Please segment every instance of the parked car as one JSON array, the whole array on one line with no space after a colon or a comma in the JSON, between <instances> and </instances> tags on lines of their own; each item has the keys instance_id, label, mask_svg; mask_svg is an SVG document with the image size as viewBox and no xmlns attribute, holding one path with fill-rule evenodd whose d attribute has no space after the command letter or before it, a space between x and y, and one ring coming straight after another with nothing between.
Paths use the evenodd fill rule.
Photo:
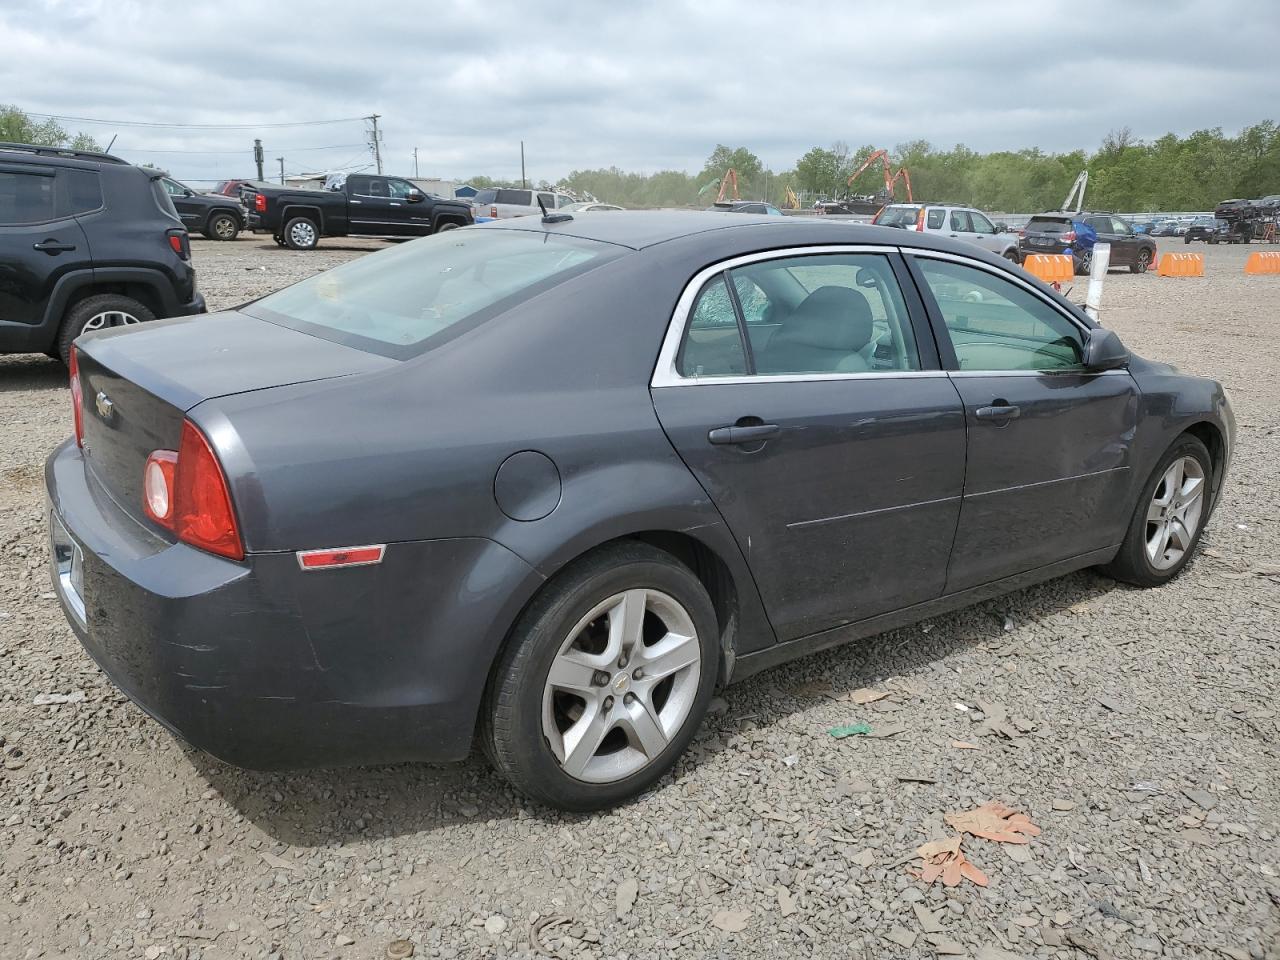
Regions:
<instances>
[{"instance_id":1,"label":"parked car","mask_svg":"<svg viewBox=\"0 0 1280 960\"><path fill-rule=\"evenodd\" d=\"M1111 245L1110 267L1127 267L1134 273L1144 273L1156 259L1157 245L1148 235L1136 233L1124 218L1105 212L1080 213L1048 212L1032 216L1018 241L1022 257L1036 253L1068 253L1073 256L1075 272L1080 275L1088 274L1092 266L1092 247L1094 242L1105 242Z\"/></svg>"},{"instance_id":2,"label":"parked car","mask_svg":"<svg viewBox=\"0 0 1280 960\"><path fill-rule=\"evenodd\" d=\"M994 224L986 215L972 207L942 204L890 204L881 209L872 221L875 225L890 226L966 240L1014 262L1020 262L1018 236L1007 231L1003 224Z\"/></svg>"},{"instance_id":3,"label":"parked car","mask_svg":"<svg viewBox=\"0 0 1280 960\"><path fill-rule=\"evenodd\" d=\"M465 758L477 737L498 769L530 797L569 810L605 807L641 793L666 774L691 740L717 687L778 663L1089 566L1145 587L1166 583L1185 566L1222 491L1236 437L1231 407L1220 384L1138 358L1076 306L1000 257L948 238L861 225L683 212L497 222L376 252L199 324L161 323L123 336L112 330L78 341L72 375L76 435L53 451L46 468L54 589L82 644L127 695L193 744L237 765L267 768Z\"/></svg>"},{"instance_id":4,"label":"parked car","mask_svg":"<svg viewBox=\"0 0 1280 960\"><path fill-rule=\"evenodd\" d=\"M203 194L169 177L162 177L160 182L169 195L180 219L190 232L199 232L209 240L233 241L245 226L245 212L237 200L220 194Z\"/></svg>"},{"instance_id":5,"label":"parked car","mask_svg":"<svg viewBox=\"0 0 1280 960\"><path fill-rule=\"evenodd\" d=\"M1178 234L1178 224L1176 220L1169 219L1157 222L1151 231L1151 235L1155 237L1176 237Z\"/></svg>"},{"instance_id":6,"label":"parked car","mask_svg":"<svg viewBox=\"0 0 1280 960\"><path fill-rule=\"evenodd\" d=\"M557 208L558 211L570 213L589 212L605 212L622 211L624 208L620 206L611 204L596 202L574 202Z\"/></svg>"},{"instance_id":7,"label":"parked car","mask_svg":"<svg viewBox=\"0 0 1280 960\"><path fill-rule=\"evenodd\" d=\"M197 291L188 235L157 175L103 153L0 142L0 353L44 352L67 361L72 341L84 331L205 312L204 300Z\"/></svg>"},{"instance_id":8,"label":"parked car","mask_svg":"<svg viewBox=\"0 0 1280 960\"><path fill-rule=\"evenodd\" d=\"M398 177L353 174L330 177L323 191L267 187L257 188L253 198L247 223L252 231L272 234L277 243L295 250L314 250L321 237L362 236L384 238L418 237L467 225L473 222L472 209L467 202L428 195L409 181Z\"/></svg>"},{"instance_id":9,"label":"parked car","mask_svg":"<svg viewBox=\"0 0 1280 960\"><path fill-rule=\"evenodd\" d=\"M255 192L262 187L270 187L274 185L266 181L252 180L229 180L219 181L212 192L219 195L236 198L243 202L247 194L250 200Z\"/></svg>"},{"instance_id":10,"label":"parked car","mask_svg":"<svg viewBox=\"0 0 1280 960\"><path fill-rule=\"evenodd\" d=\"M534 215L542 216L542 208L539 204L539 199L547 210L560 209L578 202L568 195L547 191L513 188L481 189L471 201L474 213L478 217L484 217L491 220Z\"/></svg>"},{"instance_id":11,"label":"parked car","mask_svg":"<svg viewBox=\"0 0 1280 960\"><path fill-rule=\"evenodd\" d=\"M785 216L779 209L765 202L736 200L737 201L718 201L706 209L710 211L768 215L773 216Z\"/></svg>"},{"instance_id":12,"label":"parked car","mask_svg":"<svg viewBox=\"0 0 1280 960\"><path fill-rule=\"evenodd\" d=\"M1190 225L1184 236L1184 242L1188 244L1194 240L1215 244L1223 240L1230 242L1230 227L1226 221L1219 221L1212 217L1198 217Z\"/></svg>"}]
</instances>

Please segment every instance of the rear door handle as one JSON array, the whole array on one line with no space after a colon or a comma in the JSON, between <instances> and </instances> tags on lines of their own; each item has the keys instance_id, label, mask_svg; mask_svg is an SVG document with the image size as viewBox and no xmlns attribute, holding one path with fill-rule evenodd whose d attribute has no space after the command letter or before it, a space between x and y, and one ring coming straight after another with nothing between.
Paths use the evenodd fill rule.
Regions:
<instances>
[{"instance_id":1,"label":"rear door handle","mask_svg":"<svg viewBox=\"0 0 1280 960\"><path fill-rule=\"evenodd\" d=\"M728 426L716 428L709 431L708 438L709 442L716 445L730 445L760 442L775 438L780 434L780 427L776 424L760 424L745 426Z\"/></svg>"},{"instance_id":2,"label":"rear door handle","mask_svg":"<svg viewBox=\"0 0 1280 960\"><path fill-rule=\"evenodd\" d=\"M33 244L33 249L51 254L74 251L77 247L73 244L68 244L60 242L52 238Z\"/></svg>"},{"instance_id":3,"label":"rear door handle","mask_svg":"<svg viewBox=\"0 0 1280 960\"><path fill-rule=\"evenodd\" d=\"M976 417L980 420L991 422L999 425L1020 417L1020 407L1001 401L997 401L990 406L981 407L976 410Z\"/></svg>"}]
</instances>

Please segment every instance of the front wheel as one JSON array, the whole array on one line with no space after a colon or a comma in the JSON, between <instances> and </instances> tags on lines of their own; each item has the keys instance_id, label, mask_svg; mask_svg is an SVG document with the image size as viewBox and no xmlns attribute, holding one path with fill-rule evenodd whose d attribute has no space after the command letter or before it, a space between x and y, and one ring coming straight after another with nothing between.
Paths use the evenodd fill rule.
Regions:
<instances>
[{"instance_id":1,"label":"front wheel","mask_svg":"<svg viewBox=\"0 0 1280 960\"><path fill-rule=\"evenodd\" d=\"M1016 264L1021 263L1018 251L1015 249L1009 249L1003 253L1004 258Z\"/></svg>"},{"instance_id":2,"label":"front wheel","mask_svg":"<svg viewBox=\"0 0 1280 960\"><path fill-rule=\"evenodd\" d=\"M1148 271L1152 257L1151 251L1144 248L1139 251L1133 263L1130 268L1132 273L1137 274L1142 274Z\"/></svg>"},{"instance_id":3,"label":"front wheel","mask_svg":"<svg viewBox=\"0 0 1280 960\"><path fill-rule=\"evenodd\" d=\"M640 542L610 546L567 567L521 616L492 675L486 695L482 741L494 765L517 788L538 801L566 810L585 811L610 807L638 795L665 775L688 745L704 715L715 687L718 666L717 621L709 596L696 575L670 555Z\"/></svg>"},{"instance_id":4,"label":"front wheel","mask_svg":"<svg viewBox=\"0 0 1280 960\"><path fill-rule=\"evenodd\" d=\"M319 231L314 221L306 217L294 217L287 222L283 233L285 244L289 249L298 250L312 250L318 245Z\"/></svg>"},{"instance_id":5,"label":"front wheel","mask_svg":"<svg viewBox=\"0 0 1280 960\"><path fill-rule=\"evenodd\" d=\"M1103 571L1117 579L1142 586L1161 585L1176 576L1188 562L1198 542L1208 513L1212 495L1212 461L1204 444L1194 436L1184 435L1175 442L1160 461L1141 493L1124 540L1116 557Z\"/></svg>"}]
</instances>

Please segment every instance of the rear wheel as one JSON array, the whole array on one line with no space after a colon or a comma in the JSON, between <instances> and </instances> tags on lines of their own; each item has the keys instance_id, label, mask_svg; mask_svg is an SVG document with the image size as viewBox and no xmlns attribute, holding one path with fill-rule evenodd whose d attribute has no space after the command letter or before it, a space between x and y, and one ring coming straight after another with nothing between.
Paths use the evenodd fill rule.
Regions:
<instances>
[{"instance_id":1,"label":"rear wheel","mask_svg":"<svg viewBox=\"0 0 1280 960\"><path fill-rule=\"evenodd\" d=\"M1208 516L1212 493L1212 463L1205 445L1193 436L1183 435L1170 447L1143 488L1120 550L1104 571L1117 579L1143 586L1159 586L1176 576L1190 559Z\"/></svg>"},{"instance_id":2,"label":"rear wheel","mask_svg":"<svg viewBox=\"0 0 1280 960\"><path fill-rule=\"evenodd\" d=\"M318 245L319 231L314 221L306 217L294 217L286 223L283 233L285 245L289 248L295 250L312 250Z\"/></svg>"},{"instance_id":3,"label":"rear wheel","mask_svg":"<svg viewBox=\"0 0 1280 960\"><path fill-rule=\"evenodd\" d=\"M1138 253L1133 263L1130 267L1132 273L1141 274L1146 273L1151 263L1152 255L1150 249L1142 248Z\"/></svg>"},{"instance_id":4,"label":"rear wheel","mask_svg":"<svg viewBox=\"0 0 1280 960\"><path fill-rule=\"evenodd\" d=\"M690 570L668 554L642 543L625 543L603 549L567 567L521 617L492 676L486 698L482 739L495 766L513 785L536 800L565 810L584 811L612 806L643 792L669 771L692 738L710 702L718 672L717 620L706 590Z\"/></svg>"},{"instance_id":5,"label":"rear wheel","mask_svg":"<svg viewBox=\"0 0 1280 960\"><path fill-rule=\"evenodd\" d=\"M86 298L72 307L63 320L58 339L58 354L64 363L68 363L72 342L82 333L122 326L127 326L156 319L151 310L141 303L129 297L115 294L104 294Z\"/></svg>"},{"instance_id":6,"label":"rear wheel","mask_svg":"<svg viewBox=\"0 0 1280 960\"><path fill-rule=\"evenodd\" d=\"M240 229L239 222L235 216L228 212L217 212L211 216L204 233L207 238L212 240L229 241L236 239Z\"/></svg>"},{"instance_id":7,"label":"rear wheel","mask_svg":"<svg viewBox=\"0 0 1280 960\"><path fill-rule=\"evenodd\" d=\"M440 225L437 229L436 233L457 229L460 225L453 222L448 222Z\"/></svg>"},{"instance_id":8,"label":"rear wheel","mask_svg":"<svg viewBox=\"0 0 1280 960\"><path fill-rule=\"evenodd\" d=\"M1093 252L1091 248L1082 250L1077 254L1075 274L1081 276L1089 274L1092 268Z\"/></svg>"}]
</instances>

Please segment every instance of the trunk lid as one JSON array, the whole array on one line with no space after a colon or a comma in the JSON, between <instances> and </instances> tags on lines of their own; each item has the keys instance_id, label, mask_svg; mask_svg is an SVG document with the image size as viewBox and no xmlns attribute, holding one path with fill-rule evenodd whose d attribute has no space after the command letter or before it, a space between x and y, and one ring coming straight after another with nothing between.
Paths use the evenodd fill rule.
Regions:
<instances>
[{"instance_id":1,"label":"trunk lid","mask_svg":"<svg viewBox=\"0 0 1280 960\"><path fill-rule=\"evenodd\" d=\"M103 331L77 340L79 374L83 398L84 457L99 482L124 510L149 527L142 510L143 472L147 457L157 449L178 450L185 413L207 399L299 383L372 372L393 366L398 362L234 312L183 318Z\"/></svg>"}]
</instances>

